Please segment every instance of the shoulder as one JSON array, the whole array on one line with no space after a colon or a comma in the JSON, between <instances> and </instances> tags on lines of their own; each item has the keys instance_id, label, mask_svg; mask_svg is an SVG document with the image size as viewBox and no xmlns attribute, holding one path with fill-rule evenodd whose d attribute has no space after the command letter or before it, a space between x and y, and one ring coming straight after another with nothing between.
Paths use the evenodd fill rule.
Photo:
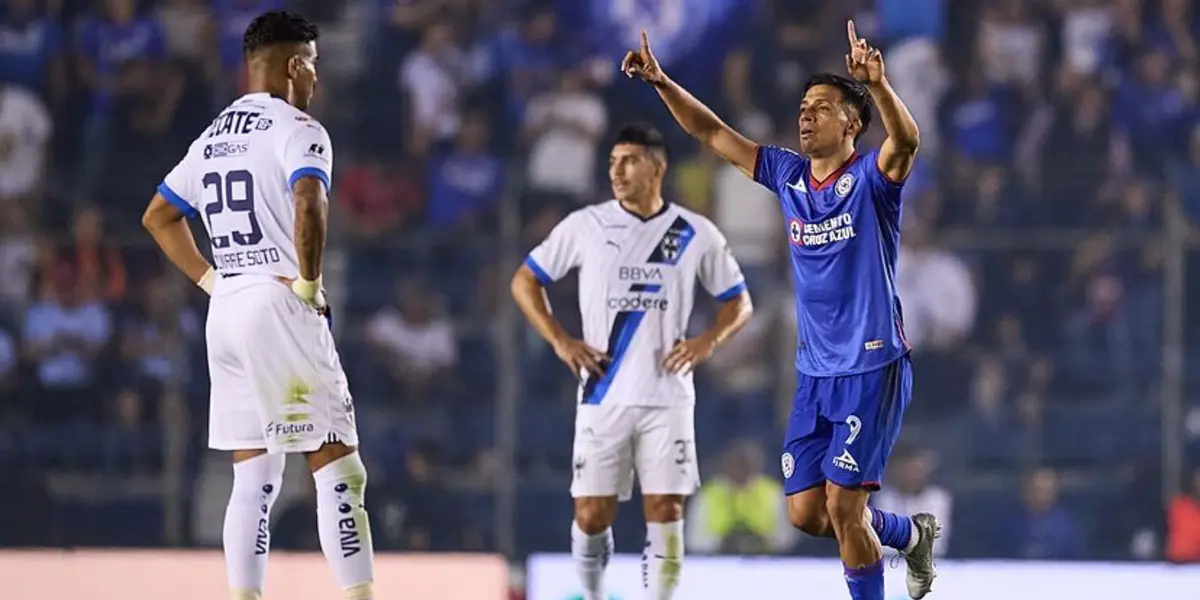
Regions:
<instances>
[{"instance_id":1,"label":"shoulder","mask_svg":"<svg viewBox=\"0 0 1200 600\"><path fill-rule=\"evenodd\" d=\"M610 220L609 215L612 201L608 201L582 207L569 212L560 223L572 228L577 229L584 228L590 225L597 224L601 224Z\"/></svg>"},{"instance_id":2,"label":"shoulder","mask_svg":"<svg viewBox=\"0 0 1200 600\"><path fill-rule=\"evenodd\" d=\"M807 162L805 158L797 152L789 148L773 145L759 145L757 153L759 162L768 161L777 168L787 166L801 166Z\"/></svg>"},{"instance_id":3,"label":"shoulder","mask_svg":"<svg viewBox=\"0 0 1200 600\"><path fill-rule=\"evenodd\" d=\"M717 241L723 243L724 237L720 230L712 220L705 216L690 209L674 204L673 209L677 215L690 224L700 239L707 241Z\"/></svg>"}]
</instances>

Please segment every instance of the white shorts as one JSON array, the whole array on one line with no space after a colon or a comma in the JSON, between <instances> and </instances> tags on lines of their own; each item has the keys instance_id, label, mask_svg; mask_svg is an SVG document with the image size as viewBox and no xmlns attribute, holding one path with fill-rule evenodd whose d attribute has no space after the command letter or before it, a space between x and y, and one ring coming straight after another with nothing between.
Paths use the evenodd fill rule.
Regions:
<instances>
[{"instance_id":1,"label":"white shorts","mask_svg":"<svg viewBox=\"0 0 1200 600\"><path fill-rule=\"evenodd\" d=\"M272 277L248 274L219 280L210 303L206 327L207 347L211 386L209 433L209 448L220 450L266 449L271 453L311 452L332 441L354 446L358 444L353 403L326 319L298 299L288 287Z\"/></svg>"},{"instance_id":2,"label":"white shorts","mask_svg":"<svg viewBox=\"0 0 1200 600\"><path fill-rule=\"evenodd\" d=\"M694 439L694 405L661 407L602 404L598 405L580 405L577 409L573 455L573 478L571 493L573 497L605 497L616 496L623 502L631 497L635 472L643 495L690 495L698 489L700 482Z\"/></svg>"}]
</instances>

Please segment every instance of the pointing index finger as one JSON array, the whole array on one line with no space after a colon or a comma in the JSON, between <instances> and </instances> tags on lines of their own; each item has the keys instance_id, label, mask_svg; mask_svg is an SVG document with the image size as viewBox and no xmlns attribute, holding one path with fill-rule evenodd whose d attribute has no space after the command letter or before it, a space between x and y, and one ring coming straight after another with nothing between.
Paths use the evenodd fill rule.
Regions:
<instances>
[{"instance_id":1,"label":"pointing index finger","mask_svg":"<svg viewBox=\"0 0 1200 600\"><path fill-rule=\"evenodd\" d=\"M649 53L650 49L649 44L648 35L645 29L642 29L641 34L641 48L644 53Z\"/></svg>"},{"instance_id":2,"label":"pointing index finger","mask_svg":"<svg viewBox=\"0 0 1200 600\"><path fill-rule=\"evenodd\" d=\"M859 39L857 35L855 25L853 19L847 21L847 33L849 41L852 45L857 44Z\"/></svg>"}]
</instances>

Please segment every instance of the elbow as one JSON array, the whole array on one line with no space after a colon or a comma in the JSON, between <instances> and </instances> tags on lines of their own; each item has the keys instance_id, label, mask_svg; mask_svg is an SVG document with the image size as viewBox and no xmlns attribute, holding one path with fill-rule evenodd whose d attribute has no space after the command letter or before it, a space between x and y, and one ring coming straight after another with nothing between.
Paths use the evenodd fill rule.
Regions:
<instances>
[{"instance_id":1,"label":"elbow","mask_svg":"<svg viewBox=\"0 0 1200 600\"><path fill-rule=\"evenodd\" d=\"M915 155L919 150L921 143L921 136L918 128L914 125L905 131L894 139L897 149L901 152L911 155Z\"/></svg>"}]
</instances>

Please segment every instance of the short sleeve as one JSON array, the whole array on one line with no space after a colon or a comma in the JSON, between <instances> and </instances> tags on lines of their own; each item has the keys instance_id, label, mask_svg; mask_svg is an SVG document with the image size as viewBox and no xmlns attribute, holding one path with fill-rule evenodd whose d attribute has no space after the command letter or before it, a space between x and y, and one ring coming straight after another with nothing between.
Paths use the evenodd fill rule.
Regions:
<instances>
[{"instance_id":1,"label":"short sleeve","mask_svg":"<svg viewBox=\"0 0 1200 600\"><path fill-rule=\"evenodd\" d=\"M309 120L290 135L283 149L283 159L284 172L288 173L288 185L289 189L302 177L317 177L324 185L328 194L331 190L331 177L333 162L333 148L329 137L325 129L314 121Z\"/></svg>"},{"instance_id":2,"label":"short sleeve","mask_svg":"<svg viewBox=\"0 0 1200 600\"><path fill-rule=\"evenodd\" d=\"M569 215L555 227L544 241L531 251L524 263L532 271L543 286L563 278L572 269L580 266L581 256L579 238L579 217L577 212Z\"/></svg>"},{"instance_id":3,"label":"short sleeve","mask_svg":"<svg viewBox=\"0 0 1200 600\"><path fill-rule=\"evenodd\" d=\"M781 194L781 191L803 160L799 155L792 151L781 147L764 145L758 147L754 170L754 180L776 194Z\"/></svg>"},{"instance_id":4,"label":"short sleeve","mask_svg":"<svg viewBox=\"0 0 1200 600\"><path fill-rule=\"evenodd\" d=\"M166 176L157 189L158 193L181 212L186 218L196 218L199 214L200 191L196 188L200 179L193 173L191 153L189 152Z\"/></svg>"},{"instance_id":5,"label":"short sleeve","mask_svg":"<svg viewBox=\"0 0 1200 600\"><path fill-rule=\"evenodd\" d=\"M892 211L898 210L900 206L904 181L894 181L883 172L879 165L879 152L875 151L862 158L870 163L864 169L873 192L874 197L879 198L885 208Z\"/></svg>"},{"instance_id":6,"label":"short sleeve","mask_svg":"<svg viewBox=\"0 0 1200 600\"><path fill-rule=\"evenodd\" d=\"M719 301L724 302L734 299L747 289L744 277L738 264L732 253L725 237L713 225L710 238L701 259L699 274L700 281L707 291Z\"/></svg>"}]
</instances>

